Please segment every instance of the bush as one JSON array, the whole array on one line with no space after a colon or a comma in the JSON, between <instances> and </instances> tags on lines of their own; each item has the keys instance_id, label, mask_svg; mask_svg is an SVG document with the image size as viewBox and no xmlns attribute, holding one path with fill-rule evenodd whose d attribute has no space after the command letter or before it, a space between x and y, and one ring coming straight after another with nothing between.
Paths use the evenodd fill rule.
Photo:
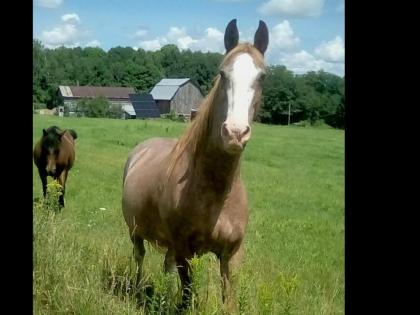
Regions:
<instances>
[{"instance_id":1,"label":"bush","mask_svg":"<svg viewBox=\"0 0 420 315\"><path fill-rule=\"evenodd\" d=\"M179 114L178 114L173 110L170 111L170 112L166 114L162 114L161 117L161 118L168 119L174 121L179 121L184 122L185 120L183 116Z\"/></svg>"},{"instance_id":2,"label":"bush","mask_svg":"<svg viewBox=\"0 0 420 315\"><path fill-rule=\"evenodd\" d=\"M110 106L107 112L106 113L106 117L111 118L115 118L119 119L122 118L123 112L124 112L121 106L116 104L110 104Z\"/></svg>"},{"instance_id":3,"label":"bush","mask_svg":"<svg viewBox=\"0 0 420 315\"><path fill-rule=\"evenodd\" d=\"M38 103L36 102L34 103L33 104L33 108L34 110L45 109L47 108L46 104L42 103Z\"/></svg>"},{"instance_id":4,"label":"bush","mask_svg":"<svg viewBox=\"0 0 420 315\"><path fill-rule=\"evenodd\" d=\"M83 116L90 117L106 117L107 112L110 107L110 103L108 101L105 97L97 97L99 98L87 99L89 98L84 98L78 101L77 104L77 112L80 112Z\"/></svg>"}]
</instances>

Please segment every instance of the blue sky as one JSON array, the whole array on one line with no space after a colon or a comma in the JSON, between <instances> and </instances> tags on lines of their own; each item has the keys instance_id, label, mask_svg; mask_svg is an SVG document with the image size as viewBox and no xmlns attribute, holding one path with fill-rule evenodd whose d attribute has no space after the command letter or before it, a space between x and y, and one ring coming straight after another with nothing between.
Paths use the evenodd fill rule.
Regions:
<instances>
[{"instance_id":1,"label":"blue sky","mask_svg":"<svg viewBox=\"0 0 420 315\"><path fill-rule=\"evenodd\" d=\"M340 75L344 75L344 0L158 0L34 0L34 17L33 34L34 38L40 39L46 47L53 48L61 46L71 47L80 46L98 46L105 50L118 46L130 46L136 49L156 50L166 44L175 44L181 49L186 49L217 52L224 53L223 36L226 25L231 19L236 18L240 34L240 41L252 41L259 20L263 20L267 23L270 33L270 42L266 57L268 64L280 64L297 73L320 69Z\"/></svg>"}]
</instances>

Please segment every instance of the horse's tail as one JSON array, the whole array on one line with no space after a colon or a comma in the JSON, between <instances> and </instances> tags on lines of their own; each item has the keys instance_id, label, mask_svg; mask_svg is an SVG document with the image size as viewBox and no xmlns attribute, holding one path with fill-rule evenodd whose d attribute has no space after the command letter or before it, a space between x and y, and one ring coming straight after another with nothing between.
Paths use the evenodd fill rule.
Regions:
<instances>
[{"instance_id":1,"label":"horse's tail","mask_svg":"<svg viewBox=\"0 0 420 315\"><path fill-rule=\"evenodd\" d=\"M69 133L72 135L73 139L77 139L78 137L76 131L72 129L68 129Z\"/></svg>"}]
</instances>

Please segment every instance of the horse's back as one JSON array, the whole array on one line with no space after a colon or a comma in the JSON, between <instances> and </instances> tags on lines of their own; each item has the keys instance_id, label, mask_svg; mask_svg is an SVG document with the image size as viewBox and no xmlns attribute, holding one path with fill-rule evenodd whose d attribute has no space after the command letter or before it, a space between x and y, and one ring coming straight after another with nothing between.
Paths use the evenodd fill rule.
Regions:
<instances>
[{"instance_id":1,"label":"horse's back","mask_svg":"<svg viewBox=\"0 0 420 315\"><path fill-rule=\"evenodd\" d=\"M75 145L73 134L68 130L66 130L63 136L61 144L62 146L59 152L63 152L63 154L60 162L67 164L67 168L70 169L73 165L75 158Z\"/></svg>"},{"instance_id":2,"label":"horse's back","mask_svg":"<svg viewBox=\"0 0 420 315\"><path fill-rule=\"evenodd\" d=\"M128 174L131 170L140 171L144 168L149 169L155 167L154 171L158 171L162 165L163 160L167 157L173 148L177 141L177 139L167 138L151 138L137 145L131 152L126 162L124 171L123 182L125 182Z\"/></svg>"}]
</instances>

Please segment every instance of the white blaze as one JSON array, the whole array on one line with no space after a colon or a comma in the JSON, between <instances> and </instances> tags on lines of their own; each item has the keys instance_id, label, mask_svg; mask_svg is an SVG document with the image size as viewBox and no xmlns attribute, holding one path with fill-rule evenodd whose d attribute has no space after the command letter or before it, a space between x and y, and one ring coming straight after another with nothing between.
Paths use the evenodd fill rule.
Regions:
<instances>
[{"instance_id":1,"label":"white blaze","mask_svg":"<svg viewBox=\"0 0 420 315\"><path fill-rule=\"evenodd\" d=\"M230 73L231 83L227 91L228 101L228 110L226 122L229 124L233 124L237 127L241 128L249 125L249 111L255 92L252 86L260 71L255 65L252 58L249 54L244 53L237 57L233 64L232 72Z\"/></svg>"}]
</instances>

